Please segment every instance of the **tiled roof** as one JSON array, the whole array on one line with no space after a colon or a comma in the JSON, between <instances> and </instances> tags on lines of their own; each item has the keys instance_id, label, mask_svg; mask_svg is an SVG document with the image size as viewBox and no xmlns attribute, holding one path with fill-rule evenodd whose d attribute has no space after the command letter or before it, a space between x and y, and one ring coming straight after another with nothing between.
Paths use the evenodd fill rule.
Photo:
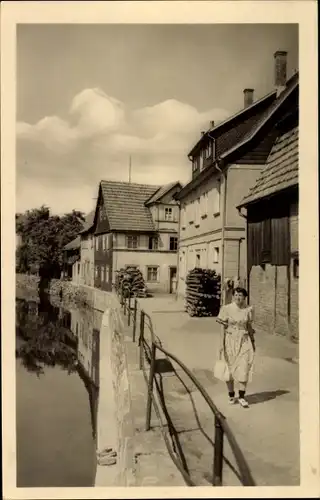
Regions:
<instances>
[{"instance_id":1,"label":"tiled roof","mask_svg":"<svg viewBox=\"0 0 320 500\"><path fill-rule=\"evenodd\" d=\"M260 123L261 119L265 112L265 108L259 110L255 113L224 132L216 140L216 155L218 158L220 157L245 138L248 133Z\"/></svg>"},{"instance_id":2,"label":"tiled roof","mask_svg":"<svg viewBox=\"0 0 320 500\"><path fill-rule=\"evenodd\" d=\"M90 230L90 229L93 225L94 222L95 210L92 210L85 218L85 220L83 228L80 232L80 234L82 234Z\"/></svg>"},{"instance_id":3,"label":"tiled roof","mask_svg":"<svg viewBox=\"0 0 320 500\"><path fill-rule=\"evenodd\" d=\"M232 152L251 140L269 119L282 105L286 100L299 85L299 73L297 72L287 81L286 87L280 95L276 99L272 101L266 109L261 114L256 116L256 120L253 120L251 127L247 127L246 133L232 144L225 151L218 154L222 158L224 158Z\"/></svg>"},{"instance_id":4,"label":"tiled roof","mask_svg":"<svg viewBox=\"0 0 320 500\"><path fill-rule=\"evenodd\" d=\"M266 165L262 171L256 182L239 206L245 206L257 200L271 195L298 184L298 161L299 157L298 150L298 126L288 132L280 136L276 141L271 151Z\"/></svg>"},{"instance_id":5,"label":"tiled roof","mask_svg":"<svg viewBox=\"0 0 320 500\"><path fill-rule=\"evenodd\" d=\"M167 193L174 187L179 184L179 185L181 184L175 181L176 182L172 182L161 187L150 197L151 198L146 201L146 204L149 204L154 203L158 201Z\"/></svg>"},{"instance_id":6,"label":"tiled roof","mask_svg":"<svg viewBox=\"0 0 320 500\"><path fill-rule=\"evenodd\" d=\"M77 236L77 237L66 245L64 246L64 250L74 250L78 248L80 248L81 243L80 238L80 236Z\"/></svg>"},{"instance_id":7,"label":"tiled roof","mask_svg":"<svg viewBox=\"0 0 320 500\"><path fill-rule=\"evenodd\" d=\"M219 161L223 160L223 164L227 164L232 154L236 154L243 147L249 144L263 129L272 117L281 112L282 106L294 95L293 91L299 87L299 74L297 71L287 82L286 87L281 94L277 97L275 91L268 95L266 99L260 101L261 105L251 109L251 114L246 115L245 111L236 115L214 129L209 133L214 135L215 130L219 130L216 140L216 156ZM216 166L212 165L205 169L188 183L183 188L177 195L175 199L182 199L197 186L209 178ZM232 127L224 129L225 124Z\"/></svg>"},{"instance_id":8,"label":"tiled roof","mask_svg":"<svg viewBox=\"0 0 320 500\"><path fill-rule=\"evenodd\" d=\"M264 112L276 98L276 91L273 91L262 98L254 102L252 105L242 109L206 132L188 154L192 156L201 146L209 134L216 139L216 154L219 156L225 151L231 147L243 137L256 121Z\"/></svg>"},{"instance_id":9,"label":"tiled roof","mask_svg":"<svg viewBox=\"0 0 320 500\"><path fill-rule=\"evenodd\" d=\"M145 202L157 191L159 190L160 186L156 186L141 184L137 184L125 182L101 181L101 187L107 214L108 219L110 226L110 230L137 231L154 231L155 229L149 208L145 206Z\"/></svg>"}]
</instances>

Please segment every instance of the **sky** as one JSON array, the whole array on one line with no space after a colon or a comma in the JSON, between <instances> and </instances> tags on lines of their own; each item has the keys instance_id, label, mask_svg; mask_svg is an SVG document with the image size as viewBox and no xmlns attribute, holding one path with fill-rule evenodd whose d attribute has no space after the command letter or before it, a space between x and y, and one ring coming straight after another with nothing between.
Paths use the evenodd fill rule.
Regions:
<instances>
[{"instance_id":1,"label":"sky","mask_svg":"<svg viewBox=\"0 0 320 500\"><path fill-rule=\"evenodd\" d=\"M274 88L274 51L288 50L288 78L298 67L298 25L259 25L255 24L231 25L129 25L25 24L17 26L17 100L16 149L16 210L20 212L46 204L55 213L61 214L75 209L87 212L93 209L100 179L129 181L129 157L131 156L131 181L158 185L178 180L185 184L191 178L191 165L187 155L204 130L208 129L212 119L217 123L243 108L243 89L249 87L255 89L254 98L258 99Z\"/></svg>"}]
</instances>

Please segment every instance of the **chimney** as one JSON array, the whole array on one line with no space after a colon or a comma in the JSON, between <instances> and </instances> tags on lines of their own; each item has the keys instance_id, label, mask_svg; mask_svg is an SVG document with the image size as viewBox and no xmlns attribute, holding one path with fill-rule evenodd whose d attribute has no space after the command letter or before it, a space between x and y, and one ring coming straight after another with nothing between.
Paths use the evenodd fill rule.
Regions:
<instances>
[{"instance_id":1,"label":"chimney","mask_svg":"<svg viewBox=\"0 0 320 500\"><path fill-rule=\"evenodd\" d=\"M215 121L213 120L211 120L210 123L211 128L214 128L215 125Z\"/></svg>"},{"instance_id":2,"label":"chimney","mask_svg":"<svg viewBox=\"0 0 320 500\"><path fill-rule=\"evenodd\" d=\"M285 51L277 51L274 55L275 63L274 68L275 82L275 86L277 90L277 95L278 95L282 92L286 85L287 77L287 52Z\"/></svg>"},{"instance_id":3,"label":"chimney","mask_svg":"<svg viewBox=\"0 0 320 500\"><path fill-rule=\"evenodd\" d=\"M206 132L205 131L201 131L201 136L204 136Z\"/></svg>"},{"instance_id":4,"label":"chimney","mask_svg":"<svg viewBox=\"0 0 320 500\"><path fill-rule=\"evenodd\" d=\"M254 89L249 89L247 88L243 90L244 96L244 106L245 108L253 104L253 99Z\"/></svg>"}]
</instances>

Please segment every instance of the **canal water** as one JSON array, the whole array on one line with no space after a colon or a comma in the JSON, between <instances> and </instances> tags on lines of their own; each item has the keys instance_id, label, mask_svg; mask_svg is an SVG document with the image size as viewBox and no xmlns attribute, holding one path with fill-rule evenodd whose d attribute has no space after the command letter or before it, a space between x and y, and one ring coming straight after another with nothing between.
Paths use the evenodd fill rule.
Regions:
<instances>
[{"instance_id":1,"label":"canal water","mask_svg":"<svg viewBox=\"0 0 320 500\"><path fill-rule=\"evenodd\" d=\"M88 309L54 307L47 296L43 296L38 300L16 299L16 420L17 442L17 487L90 487L94 485L96 466L96 419L99 385L99 335L102 317L102 313Z\"/></svg>"}]
</instances>

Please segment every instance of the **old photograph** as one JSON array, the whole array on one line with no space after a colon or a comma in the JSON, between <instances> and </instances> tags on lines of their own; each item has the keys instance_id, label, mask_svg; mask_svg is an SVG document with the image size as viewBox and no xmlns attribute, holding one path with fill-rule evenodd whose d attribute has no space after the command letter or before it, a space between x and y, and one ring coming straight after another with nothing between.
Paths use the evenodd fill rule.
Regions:
<instances>
[{"instance_id":1,"label":"old photograph","mask_svg":"<svg viewBox=\"0 0 320 500\"><path fill-rule=\"evenodd\" d=\"M37 488L161 487L299 487L301 483L301 439L299 288L300 147L299 30L298 23L209 23L21 23L16 25L15 204L15 391L16 491Z\"/></svg>"},{"instance_id":2,"label":"old photograph","mask_svg":"<svg viewBox=\"0 0 320 500\"><path fill-rule=\"evenodd\" d=\"M299 277L298 218L298 152L299 112L298 26L282 25L127 26L20 25L17 31L17 211L16 215L17 329L17 486L159 485L299 485L298 283ZM102 315L110 305L111 296L124 325L119 339L114 318ZM125 378L130 387L130 399L125 387ZM130 452L124 444L130 439Z\"/></svg>"}]
</instances>

